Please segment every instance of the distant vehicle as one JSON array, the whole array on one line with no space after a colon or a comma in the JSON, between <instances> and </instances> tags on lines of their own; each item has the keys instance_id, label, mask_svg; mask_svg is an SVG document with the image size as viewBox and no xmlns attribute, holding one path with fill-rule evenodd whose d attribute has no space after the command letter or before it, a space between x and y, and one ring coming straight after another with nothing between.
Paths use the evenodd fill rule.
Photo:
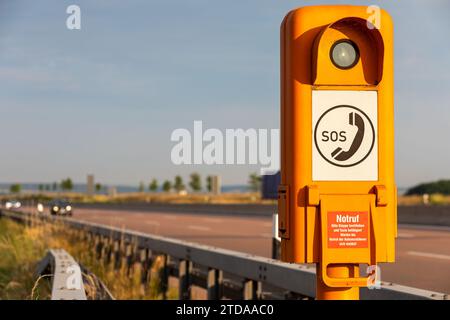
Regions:
<instances>
[{"instance_id":1,"label":"distant vehicle","mask_svg":"<svg viewBox=\"0 0 450 320\"><path fill-rule=\"evenodd\" d=\"M73 209L71 204L66 200L62 200L60 199L58 200L54 200L49 203L49 206L51 215L63 215L72 216Z\"/></svg>"},{"instance_id":2,"label":"distant vehicle","mask_svg":"<svg viewBox=\"0 0 450 320\"><path fill-rule=\"evenodd\" d=\"M44 205L42 203L38 203L37 206L37 210L39 213L43 213L44 209Z\"/></svg>"},{"instance_id":3,"label":"distant vehicle","mask_svg":"<svg viewBox=\"0 0 450 320\"><path fill-rule=\"evenodd\" d=\"M18 201L12 200L5 202L5 208L8 209L19 209L21 207L21 203Z\"/></svg>"}]
</instances>

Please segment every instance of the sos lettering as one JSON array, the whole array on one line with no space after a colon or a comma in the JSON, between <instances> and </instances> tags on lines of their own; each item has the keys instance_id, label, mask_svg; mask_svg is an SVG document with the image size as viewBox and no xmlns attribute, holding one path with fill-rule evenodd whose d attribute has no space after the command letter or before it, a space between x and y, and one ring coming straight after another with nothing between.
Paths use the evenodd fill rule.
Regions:
<instances>
[{"instance_id":1,"label":"sos lettering","mask_svg":"<svg viewBox=\"0 0 450 320\"><path fill-rule=\"evenodd\" d=\"M322 141L325 142L331 141L334 142L338 141L343 142L347 141L346 136L346 131L339 131L341 132L334 131L328 132L330 131L323 131L322 134Z\"/></svg>"}]
</instances>

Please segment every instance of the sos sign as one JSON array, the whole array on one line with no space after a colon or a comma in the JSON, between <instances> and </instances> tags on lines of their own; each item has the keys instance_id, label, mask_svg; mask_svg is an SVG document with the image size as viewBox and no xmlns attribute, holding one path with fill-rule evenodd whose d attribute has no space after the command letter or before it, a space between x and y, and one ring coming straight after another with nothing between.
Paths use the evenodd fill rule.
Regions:
<instances>
[{"instance_id":1,"label":"sos sign","mask_svg":"<svg viewBox=\"0 0 450 320\"><path fill-rule=\"evenodd\" d=\"M313 125L312 157L313 180L319 181L328 180L377 180L378 176L377 153L377 96L375 91L341 91L313 91L312 121Z\"/></svg>"}]
</instances>

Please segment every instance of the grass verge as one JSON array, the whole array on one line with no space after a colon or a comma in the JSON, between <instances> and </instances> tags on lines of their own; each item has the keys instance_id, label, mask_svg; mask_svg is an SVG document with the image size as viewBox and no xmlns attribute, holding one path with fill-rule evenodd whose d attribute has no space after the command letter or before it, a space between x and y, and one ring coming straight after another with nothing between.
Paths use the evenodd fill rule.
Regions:
<instances>
[{"instance_id":1,"label":"grass verge","mask_svg":"<svg viewBox=\"0 0 450 320\"><path fill-rule=\"evenodd\" d=\"M45 255L48 248L63 248L101 280L102 280L116 299L162 299L162 293L159 273L161 269L161 260L157 256L150 270L150 280L144 284L141 283L141 275L142 269L140 264L133 264L129 270L125 267L114 270L114 261L106 264L103 259L99 259L93 249L92 243L83 239L84 235L61 224L49 224L23 225L5 218L0 218L0 299L49 299L51 291L51 279L44 277L38 280L35 274L37 264ZM176 288L169 288L167 295L169 299L177 298Z\"/></svg>"}]
</instances>

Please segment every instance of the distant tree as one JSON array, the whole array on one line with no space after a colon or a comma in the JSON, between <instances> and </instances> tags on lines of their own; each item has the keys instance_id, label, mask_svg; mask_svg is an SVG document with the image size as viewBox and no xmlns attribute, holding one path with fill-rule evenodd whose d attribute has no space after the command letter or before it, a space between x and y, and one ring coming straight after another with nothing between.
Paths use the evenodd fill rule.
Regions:
<instances>
[{"instance_id":1,"label":"distant tree","mask_svg":"<svg viewBox=\"0 0 450 320\"><path fill-rule=\"evenodd\" d=\"M249 175L249 181L250 189L255 192L256 192L260 191L261 187L261 176L260 176L255 173L253 173Z\"/></svg>"},{"instance_id":2,"label":"distant tree","mask_svg":"<svg viewBox=\"0 0 450 320\"><path fill-rule=\"evenodd\" d=\"M172 189L172 185L170 181L166 180L166 182L165 180L162 186L163 191L168 192Z\"/></svg>"},{"instance_id":3,"label":"distant tree","mask_svg":"<svg viewBox=\"0 0 450 320\"><path fill-rule=\"evenodd\" d=\"M62 180L60 185L62 190L65 191L71 191L73 188L73 183L71 179L72 178L67 178Z\"/></svg>"},{"instance_id":4,"label":"distant tree","mask_svg":"<svg viewBox=\"0 0 450 320\"><path fill-rule=\"evenodd\" d=\"M52 185L52 190L55 191L56 191L58 186L57 182L54 182Z\"/></svg>"},{"instance_id":5,"label":"distant tree","mask_svg":"<svg viewBox=\"0 0 450 320\"><path fill-rule=\"evenodd\" d=\"M17 184L12 184L10 187L10 192L13 193L19 193L21 191L22 187L21 185L16 183Z\"/></svg>"},{"instance_id":6,"label":"distant tree","mask_svg":"<svg viewBox=\"0 0 450 320\"><path fill-rule=\"evenodd\" d=\"M97 183L96 182L95 187L96 192L100 192L102 188L102 187L101 183Z\"/></svg>"},{"instance_id":7,"label":"distant tree","mask_svg":"<svg viewBox=\"0 0 450 320\"><path fill-rule=\"evenodd\" d=\"M159 184L158 186L158 181L156 179L152 179L151 183L149 185L149 191L154 192L156 192L158 190Z\"/></svg>"},{"instance_id":8,"label":"distant tree","mask_svg":"<svg viewBox=\"0 0 450 320\"><path fill-rule=\"evenodd\" d=\"M39 184L38 186L38 190L41 191L45 190L44 189L44 185L43 184Z\"/></svg>"},{"instance_id":9,"label":"distant tree","mask_svg":"<svg viewBox=\"0 0 450 320\"><path fill-rule=\"evenodd\" d=\"M144 192L145 188L144 182L140 182L139 187L139 192Z\"/></svg>"},{"instance_id":10,"label":"distant tree","mask_svg":"<svg viewBox=\"0 0 450 320\"><path fill-rule=\"evenodd\" d=\"M185 189L185 184L184 186L183 180L181 176L177 175L175 178L174 186L173 186L176 191L179 192Z\"/></svg>"},{"instance_id":11,"label":"distant tree","mask_svg":"<svg viewBox=\"0 0 450 320\"><path fill-rule=\"evenodd\" d=\"M191 179L189 184L192 190L196 192L201 191L202 187L201 182L201 178L199 174L197 173L193 173L190 175L190 179Z\"/></svg>"},{"instance_id":12,"label":"distant tree","mask_svg":"<svg viewBox=\"0 0 450 320\"><path fill-rule=\"evenodd\" d=\"M46 184L45 186L45 190L48 191L50 191L51 187L49 184Z\"/></svg>"},{"instance_id":13,"label":"distant tree","mask_svg":"<svg viewBox=\"0 0 450 320\"><path fill-rule=\"evenodd\" d=\"M207 176L206 181L206 187L208 192L211 192L212 190L212 176Z\"/></svg>"},{"instance_id":14,"label":"distant tree","mask_svg":"<svg viewBox=\"0 0 450 320\"><path fill-rule=\"evenodd\" d=\"M439 181L428 183L423 183L415 186L407 190L406 195L414 195L433 194L437 193L446 195L450 195L450 180L439 180Z\"/></svg>"}]
</instances>

